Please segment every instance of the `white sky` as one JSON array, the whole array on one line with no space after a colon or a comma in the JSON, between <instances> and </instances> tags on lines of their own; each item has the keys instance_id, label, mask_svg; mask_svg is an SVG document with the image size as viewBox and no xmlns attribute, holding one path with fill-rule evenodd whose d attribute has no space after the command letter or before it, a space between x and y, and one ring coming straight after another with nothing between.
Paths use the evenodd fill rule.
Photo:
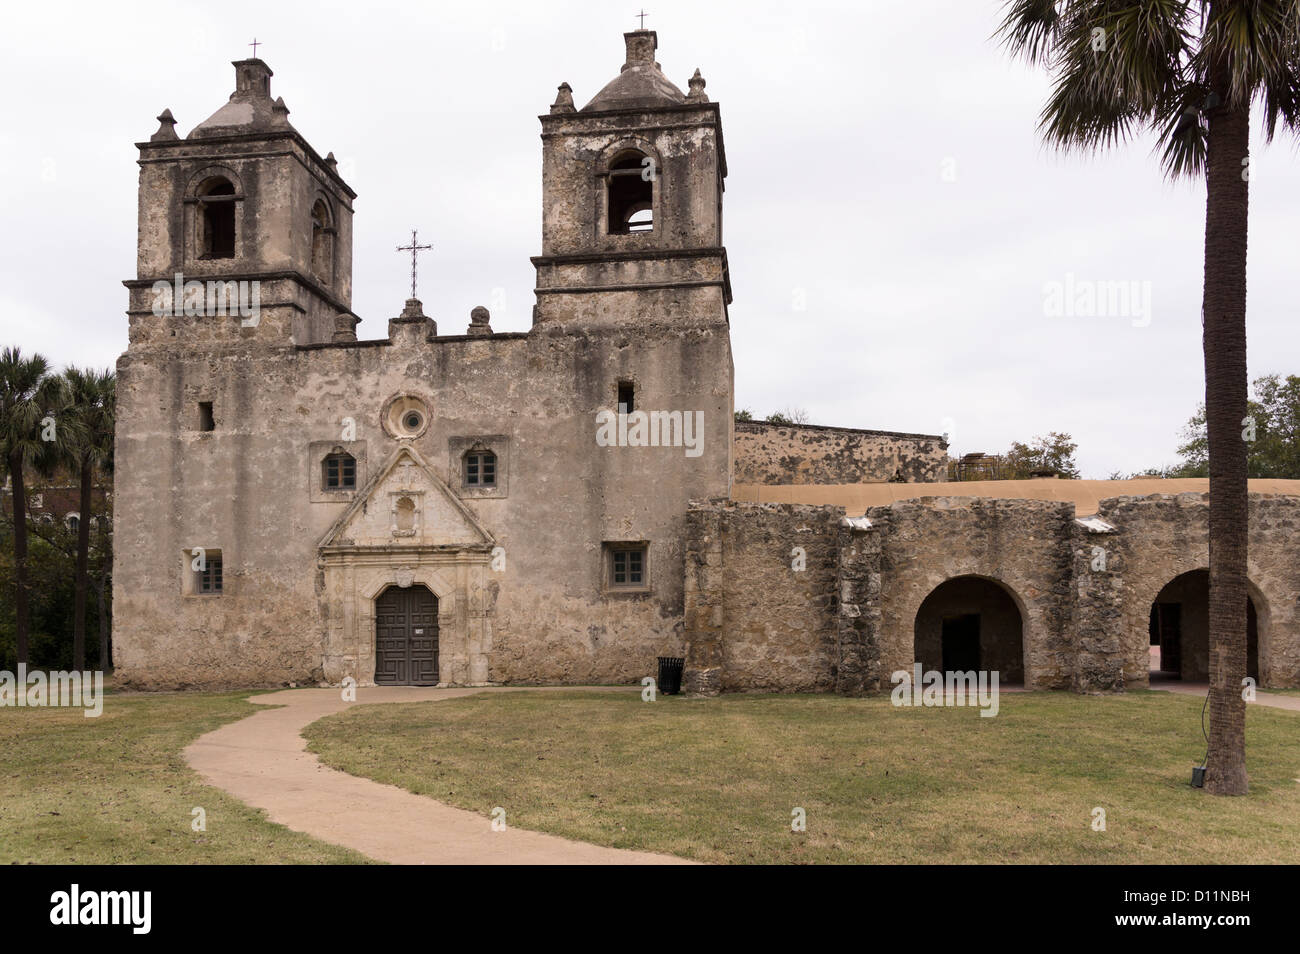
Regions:
<instances>
[{"instance_id":1,"label":"white sky","mask_svg":"<svg viewBox=\"0 0 1300 954\"><path fill-rule=\"evenodd\" d=\"M1173 461L1180 430L1203 395L1200 322L1204 186L1163 181L1148 140L1099 157L1061 156L1043 148L1035 130L1048 78L1008 59L991 39L1002 5L994 0L795 3L653 0L645 25L658 31L663 71L681 88L698 65L722 111L729 169L725 224L735 298L731 313L738 404L761 415L790 406L804 407L813 423L951 434L954 452L995 451L1053 429L1073 434L1088 478ZM26 3L7 6L0 44L0 235L0 340L66 363L111 365L127 344L123 279L134 277L137 151L169 106L183 135L225 102L235 83L229 61L246 57L255 35L295 126L322 155L332 149L356 192L353 304L361 337L381 337L409 291L409 259L395 252L414 226L436 249L422 256L420 297L442 333L462 333L474 304L489 304L498 332L529 328L534 274L528 256L540 253L540 123L561 80L571 83L579 107L618 72L639 5L602 2L460 3L319 2L227 3ZM1294 229L1300 218L1300 173L1292 140L1254 151L1249 269L1250 374L1298 373ZM1043 287L1069 275L1080 281L1150 282L1151 317L1048 317Z\"/></svg>"}]
</instances>

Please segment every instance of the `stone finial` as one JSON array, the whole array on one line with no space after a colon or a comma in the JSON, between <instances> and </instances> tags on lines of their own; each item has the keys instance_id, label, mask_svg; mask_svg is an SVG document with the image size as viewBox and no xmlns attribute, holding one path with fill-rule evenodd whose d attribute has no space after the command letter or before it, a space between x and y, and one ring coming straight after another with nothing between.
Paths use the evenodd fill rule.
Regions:
<instances>
[{"instance_id":1,"label":"stone finial","mask_svg":"<svg viewBox=\"0 0 1300 954\"><path fill-rule=\"evenodd\" d=\"M268 99L270 91L270 79L274 74L264 61L254 58L232 62L236 69L236 89L231 98Z\"/></svg>"},{"instance_id":2,"label":"stone finial","mask_svg":"<svg viewBox=\"0 0 1300 954\"><path fill-rule=\"evenodd\" d=\"M706 82L697 68L689 81L689 92L686 98L688 102L696 103L699 102L709 102L708 97L704 92Z\"/></svg>"},{"instance_id":3,"label":"stone finial","mask_svg":"<svg viewBox=\"0 0 1300 954\"><path fill-rule=\"evenodd\" d=\"M151 142L167 141L176 140L179 138L175 130L176 121L173 116L169 108L165 108L157 118L160 124L159 128L151 137Z\"/></svg>"},{"instance_id":4,"label":"stone finial","mask_svg":"<svg viewBox=\"0 0 1300 954\"><path fill-rule=\"evenodd\" d=\"M562 82L559 86L556 101L551 105L550 110L551 114L575 112L574 102L570 85L566 82Z\"/></svg>"},{"instance_id":5,"label":"stone finial","mask_svg":"<svg viewBox=\"0 0 1300 954\"><path fill-rule=\"evenodd\" d=\"M432 337L437 334L437 323L423 313L422 302L415 298L409 298L398 317L389 319L389 337L395 344L401 342L414 342Z\"/></svg>"},{"instance_id":6,"label":"stone finial","mask_svg":"<svg viewBox=\"0 0 1300 954\"><path fill-rule=\"evenodd\" d=\"M337 172L338 162L331 150L327 155L324 160L325 165L333 172Z\"/></svg>"},{"instance_id":7,"label":"stone finial","mask_svg":"<svg viewBox=\"0 0 1300 954\"><path fill-rule=\"evenodd\" d=\"M331 340L336 343L345 342L355 342L357 338L355 329L361 319L348 313L339 313L335 320L335 328Z\"/></svg>"},{"instance_id":8,"label":"stone finial","mask_svg":"<svg viewBox=\"0 0 1300 954\"><path fill-rule=\"evenodd\" d=\"M622 68L623 71L636 67L659 67L654 58L654 54L657 48L657 32L650 30L639 30L624 34L626 49L626 61Z\"/></svg>"},{"instance_id":9,"label":"stone finial","mask_svg":"<svg viewBox=\"0 0 1300 954\"><path fill-rule=\"evenodd\" d=\"M422 302L418 299L409 297L406 301L403 309L398 318L392 320L407 322L416 322L428 320L424 314L422 308Z\"/></svg>"},{"instance_id":10,"label":"stone finial","mask_svg":"<svg viewBox=\"0 0 1300 954\"><path fill-rule=\"evenodd\" d=\"M470 324L467 330L467 335L474 336L485 336L493 334L490 324L490 312L486 307L479 305L472 309L470 315Z\"/></svg>"},{"instance_id":11,"label":"stone finial","mask_svg":"<svg viewBox=\"0 0 1300 954\"><path fill-rule=\"evenodd\" d=\"M288 120L289 110L282 97L277 97L272 107L273 121L277 124L288 125Z\"/></svg>"}]
</instances>

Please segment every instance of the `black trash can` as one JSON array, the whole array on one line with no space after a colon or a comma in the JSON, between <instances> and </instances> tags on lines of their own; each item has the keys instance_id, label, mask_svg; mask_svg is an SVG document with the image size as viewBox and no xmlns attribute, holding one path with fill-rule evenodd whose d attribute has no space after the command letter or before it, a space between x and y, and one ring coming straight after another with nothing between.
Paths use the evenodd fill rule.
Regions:
<instances>
[{"instance_id":1,"label":"black trash can","mask_svg":"<svg viewBox=\"0 0 1300 954\"><path fill-rule=\"evenodd\" d=\"M675 695L680 693L684 664L684 657L658 657L658 676L657 685L658 691L667 694Z\"/></svg>"}]
</instances>

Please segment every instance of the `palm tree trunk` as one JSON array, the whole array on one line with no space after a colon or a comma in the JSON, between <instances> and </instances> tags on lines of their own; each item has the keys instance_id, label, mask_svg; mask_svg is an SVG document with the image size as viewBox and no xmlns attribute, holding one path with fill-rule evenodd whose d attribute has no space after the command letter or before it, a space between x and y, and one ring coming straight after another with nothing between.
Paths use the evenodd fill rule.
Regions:
<instances>
[{"instance_id":1,"label":"palm tree trunk","mask_svg":"<svg viewBox=\"0 0 1300 954\"><path fill-rule=\"evenodd\" d=\"M101 555L100 577L97 594L99 614L100 649L100 669L107 672L114 668L113 657L111 618L111 577L113 562L112 541L101 520L99 548Z\"/></svg>"},{"instance_id":2,"label":"palm tree trunk","mask_svg":"<svg viewBox=\"0 0 1300 954\"><path fill-rule=\"evenodd\" d=\"M108 577L107 562L105 562L97 592L98 623L99 631L99 669L107 673L112 670L112 655L111 636L107 611L107 602L106 591L108 584Z\"/></svg>"},{"instance_id":3,"label":"palm tree trunk","mask_svg":"<svg viewBox=\"0 0 1300 954\"><path fill-rule=\"evenodd\" d=\"M89 460L84 459L81 467L77 551L75 576L73 670L80 672L85 670L85 632L88 578L89 537L93 468Z\"/></svg>"},{"instance_id":4,"label":"palm tree trunk","mask_svg":"<svg viewBox=\"0 0 1300 954\"><path fill-rule=\"evenodd\" d=\"M17 453L11 453L7 461L12 481L12 497L14 533L15 579L16 586L15 607L16 661L20 666L29 663L28 633L29 629L29 617L27 573L27 559L28 553L26 520L27 510L27 500L23 477L22 456Z\"/></svg>"},{"instance_id":5,"label":"palm tree trunk","mask_svg":"<svg viewBox=\"0 0 1300 954\"><path fill-rule=\"evenodd\" d=\"M1219 104L1209 111L1203 314L1203 333L1210 490L1209 534L1210 732L1206 790L1219 795L1246 794L1248 787L1245 759L1245 703L1241 690L1246 668L1248 509L1247 453L1243 422L1247 414L1246 281L1248 197L1249 104L1232 105L1229 96L1227 63L1212 68L1211 89Z\"/></svg>"}]
</instances>

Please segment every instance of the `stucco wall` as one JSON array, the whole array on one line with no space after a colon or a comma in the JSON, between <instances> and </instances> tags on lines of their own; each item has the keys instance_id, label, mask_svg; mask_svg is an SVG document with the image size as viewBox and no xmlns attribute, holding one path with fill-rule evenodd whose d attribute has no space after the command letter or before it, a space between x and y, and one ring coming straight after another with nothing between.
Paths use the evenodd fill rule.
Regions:
<instances>
[{"instance_id":1,"label":"stucco wall","mask_svg":"<svg viewBox=\"0 0 1300 954\"><path fill-rule=\"evenodd\" d=\"M633 327L576 333L549 332L429 341L403 334L400 343L298 348L131 351L120 359L115 590L115 649L124 682L137 685L262 685L321 680L329 608L317 544L351 501L310 493L321 472L317 454L341 437L345 417L353 420L371 472L399 446L380 424L381 411L392 394L421 395L431 410L429 429L411 443L440 479L452 483L451 449L478 435L508 439L508 494L490 499L465 493L465 503L504 550L504 570L487 574L496 593L486 644L492 682L631 682L654 672L655 656L681 651L685 509L689 498L700 491L725 494L730 435L730 351L724 324L683 335L661 335ZM683 447L598 447L595 413L614 406L619 379L636 379L639 407L702 411L704 426L700 457L688 457ZM601 541L649 541L647 592L605 593ZM183 551L194 546L222 549L227 590L219 597L182 596ZM199 400L214 402L215 431L196 432L191 411Z\"/></svg>"}]
</instances>

